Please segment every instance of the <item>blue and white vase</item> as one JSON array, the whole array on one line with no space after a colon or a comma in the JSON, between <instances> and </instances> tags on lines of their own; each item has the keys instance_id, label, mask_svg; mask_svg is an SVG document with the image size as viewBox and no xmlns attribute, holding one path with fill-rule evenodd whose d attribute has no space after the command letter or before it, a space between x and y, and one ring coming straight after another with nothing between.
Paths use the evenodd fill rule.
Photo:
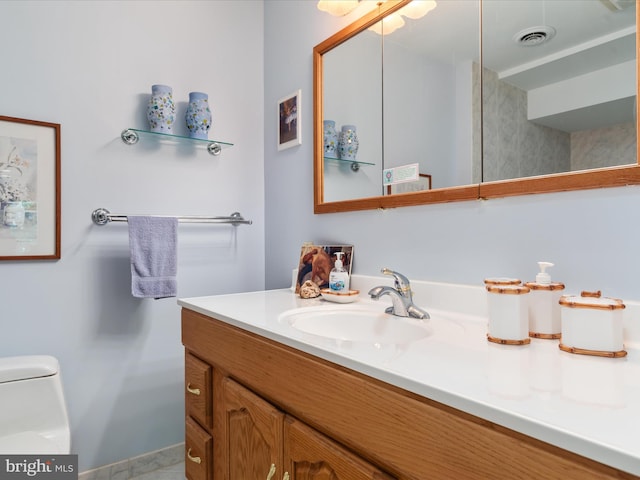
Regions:
<instances>
[{"instance_id":1,"label":"blue and white vase","mask_svg":"<svg viewBox=\"0 0 640 480\"><path fill-rule=\"evenodd\" d=\"M185 117L187 127L191 138L204 139L208 139L208 133L211 127L212 119L212 114L209 106L207 94L199 92L190 92L189 95L189 105L188 105Z\"/></svg>"},{"instance_id":2,"label":"blue and white vase","mask_svg":"<svg viewBox=\"0 0 640 480\"><path fill-rule=\"evenodd\" d=\"M172 95L172 88L165 85L152 85L152 94L147 107L147 118L149 122L149 127L152 132L166 133L171 134L175 120L175 106Z\"/></svg>"},{"instance_id":3,"label":"blue and white vase","mask_svg":"<svg viewBox=\"0 0 640 480\"><path fill-rule=\"evenodd\" d=\"M324 152L324 157L328 157L337 158L338 139L338 135L335 127L335 121L329 120L324 120L323 123Z\"/></svg>"},{"instance_id":4,"label":"blue and white vase","mask_svg":"<svg viewBox=\"0 0 640 480\"><path fill-rule=\"evenodd\" d=\"M343 125L338 140L338 148L340 159L355 161L359 145L359 141L356 132L356 127L353 125Z\"/></svg>"}]
</instances>

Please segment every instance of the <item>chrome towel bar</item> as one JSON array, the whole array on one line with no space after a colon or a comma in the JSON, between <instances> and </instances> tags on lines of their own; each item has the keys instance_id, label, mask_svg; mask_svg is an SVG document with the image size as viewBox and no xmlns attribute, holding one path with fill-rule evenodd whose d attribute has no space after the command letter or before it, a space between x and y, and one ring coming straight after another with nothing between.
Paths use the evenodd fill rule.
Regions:
<instances>
[{"instance_id":1,"label":"chrome towel bar","mask_svg":"<svg viewBox=\"0 0 640 480\"><path fill-rule=\"evenodd\" d=\"M228 216L176 216L179 222L184 223L207 223L230 224L237 226L241 224L251 225L253 221L244 219L239 212L235 212ZM107 209L99 208L92 212L91 218L96 225L105 225L110 222L128 222L128 216L121 214L112 214ZM171 217L173 216L157 215L147 215L153 217Z\"/></svg>"}]
</instances>

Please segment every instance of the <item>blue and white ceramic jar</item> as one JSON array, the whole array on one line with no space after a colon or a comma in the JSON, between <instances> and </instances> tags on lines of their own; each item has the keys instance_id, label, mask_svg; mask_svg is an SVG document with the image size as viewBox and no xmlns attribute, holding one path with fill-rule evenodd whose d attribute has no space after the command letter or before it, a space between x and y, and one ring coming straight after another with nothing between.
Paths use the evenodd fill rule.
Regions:
<instances>
[{"instance_id":1,"label":"blue and white ceramic jar","mask_svg":"<svg viewBox=\"0 0 640 480\"><path fill-rule=\"evenodd\" d=\"M212 114L209 106L207 94L199 92L190 92L189 95L189 105L188 105L185 117L187 127L191 138L204 139L208 139L208 133L211 127L212 119Z\"/></svg>"},{"instance_id":2,"label":"blue and white ceramic jar","mask_svg":"<svg viewBox=\"0 0 640 480\"><path fill-rule=\"evenodd\" d=\"M324 157L328 157L337 158L338 139L338 135L335 127L335 121L329 120L324 120L323 123L324 152Z\"/></svg>"},{"instance_id":3,"label":"blue and white ceramic jar","mask_svg":"<svg viewBox=\"0 0 640 480\"><path fill-rule=\"evenodd\" d=\"M172 95L172 88L165 85L152 85L152 94L147 107L147 118L149 122L149 127L152 132L167 133L171 134L175 120L175 107Z\"/></svg>"},{"instance_id":4,"label":"blue and white ceramic jar","mask_svg":"<svg viewBox=\"0 0 640 480\"><path fill-rule=\"evenodd\" d=\"M338 140L338 148L340 159L355 161L359 146L358 138L356 132L356 127L353 125L343 125Z\"/></svg>"}]
</instances>

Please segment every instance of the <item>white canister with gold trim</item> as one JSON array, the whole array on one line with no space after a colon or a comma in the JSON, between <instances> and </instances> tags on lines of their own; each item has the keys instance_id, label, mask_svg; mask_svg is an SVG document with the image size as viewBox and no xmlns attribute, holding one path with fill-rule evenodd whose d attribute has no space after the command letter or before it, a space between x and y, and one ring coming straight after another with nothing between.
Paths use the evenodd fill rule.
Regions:
<instances>
[{"instance_id":1,"label":"white canister with gold trim","mask_svg":"<svg viewBox=\"0 0 640 480\"><path fill-rule=\"evenodd\" d=\"M572 295L565 295L560 298L562 330L560 349L572 353L610 357L621 357L627 355L623 343L623 312L625 306L622 300L600 296L601 292L583 292L580 296Z\"/></svg>"},{"instance_id":2,"label":"white canister with gold trim","mask_svg":"<svg viewBox=\"0 0 640 480\"><path fill-rule=\"evenodd\" d=\"M513 284L489 284L485 285L488 293L488 306L489 318L487 339L491 342L503 344L521 345L530 343L529 334L528 305L528 296L530 289L525 286Z\"/></svg>"}]
</instances>

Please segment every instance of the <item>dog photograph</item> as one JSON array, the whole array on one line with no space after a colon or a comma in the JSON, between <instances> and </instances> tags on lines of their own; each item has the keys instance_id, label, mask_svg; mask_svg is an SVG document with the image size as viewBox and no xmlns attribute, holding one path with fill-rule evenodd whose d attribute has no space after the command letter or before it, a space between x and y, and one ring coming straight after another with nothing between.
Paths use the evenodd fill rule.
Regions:
<instances>
[{"instance_id":1,"label":"dog photograph","mask_svg":"<svg viewBox=\"0 0 640 480\"><path fill-rule=\"evenodd\" d=\"M300 287L305 281L310 280L316 284L320 289L329 287L329 276L331 271L334 267L337 257L335 252L342 252L343 267L351 274L351 269L353 253L353 246L349 245L326 246L312 245L307 244L302 246L299 262L298 272L295 292L299 293Z\"/></svg>"}]
</instances>

